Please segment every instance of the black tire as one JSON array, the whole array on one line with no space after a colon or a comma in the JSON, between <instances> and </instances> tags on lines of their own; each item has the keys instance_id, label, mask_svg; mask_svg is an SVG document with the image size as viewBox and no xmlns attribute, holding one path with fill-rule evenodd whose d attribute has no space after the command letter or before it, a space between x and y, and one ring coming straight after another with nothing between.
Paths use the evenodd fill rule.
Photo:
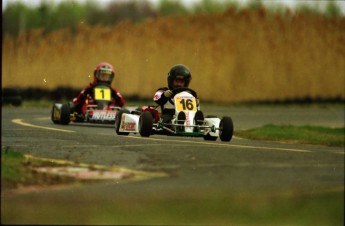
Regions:
<instances>
[{"instance_id":1,"label":"black tire","mask_svg":"<svg viewBox=\"0 0 345 226\"><path fill-rule=\"evenodd\" d=\"M64 125L68 125L70 122L70 109L69 105L65 104L63 104L60 110L60 124Z\"/></svg>"},{"instance_id":2,"label":"black tire","mask_svg":"<svg viewBox=\"0 0 345 226\"><path fill-rule=\"evenodd\" d=\"M219 127L220 128L219 132L219 136L222 142L223 141L230 141L232 139L233 133L233 122L231 118L226 116L221 119Z\"/></svg>"},{"instance_id":3,"label":"black tire","mask_svg":"<svg viewBox=\"0 0 345 226\"><path fill-rule=\"evenodd\" d=\"M211 141L216 141L218 137L214 136L212 136L209 134L208 134L204 136L204 140Z\"/></svg>"},{"instance_id":4,"label":"black tire","mask_svg":"<svg viewBox=\"0 0 345 226\"><path fill-rule=\"evenodd\" d=\"M140 117L139 120L139 132L142 137L149 137L151 135L153 123L153 118L151 112L143 112Z\"/></svg>"},{"instance_id":5,"label":"black tire","mask_svg":"<svg viewBox=\"0 0 345 226\"><path fill-rule=\"evenodd\" d=\"M129 110L125 109L121 109L117 114L115 122L115 131L117 135L129 135L129 132L119 132L121 121L123 113L129 114L130 113Z\"/></svg>"}]
</instances>

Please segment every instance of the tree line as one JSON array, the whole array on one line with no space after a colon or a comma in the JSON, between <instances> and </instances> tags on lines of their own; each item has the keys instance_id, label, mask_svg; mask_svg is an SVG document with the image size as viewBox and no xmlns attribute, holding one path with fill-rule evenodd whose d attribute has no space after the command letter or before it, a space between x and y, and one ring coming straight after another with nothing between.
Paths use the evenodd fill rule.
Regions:
<instances>
[{"instance_id":1,"label":"tree line","mask_svg":"<svg viewBox=\"0 0 345 226\"><path fill-rule=\"evenodd\" d=\"M62 1L58 3L53 3L46 1L42 1L38 6L30 6L20 1L9 1L7 7L2 11L3 23L3 34L7 34L15 36L21 33L35 29L42 28L47 32L63 28L75 29L78 24L83 23L90 25L102 25L111 26L123 20L130 20L134 22L140 22L148 18L154 18L167 16L188 15L203 13L210 13L221 12L231 7L237 10L242 10L238 2L229 0L225 1L202 0L190 6L186 6L179 0L161 0L156 6L147 0L115 1L103 5L99 2L90 0L83 3L72 1ZM297 12L312 14L324 14L325 16L336 17L342 16L341 10L335 1L329 1L324 9L321 10L316 7L300 4L296 9ZM247 3L245 9L256 9L263 6L261 1L252 0ZM278 3L272 7L267 11L281 12L282 14L287 9Z\"/></svg>"}]
</instances>

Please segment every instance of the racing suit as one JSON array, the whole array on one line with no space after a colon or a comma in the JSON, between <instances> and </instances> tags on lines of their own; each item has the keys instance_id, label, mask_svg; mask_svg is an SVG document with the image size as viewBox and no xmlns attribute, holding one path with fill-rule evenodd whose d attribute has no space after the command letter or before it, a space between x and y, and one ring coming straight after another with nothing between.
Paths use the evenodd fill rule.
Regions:
<instances>
[{"instance_id":1,"label":"racing suit","mask_svg":"<svg viewBox=\"0 0 345 226\"><path fill-rule=\"evenodd\" d=\"M167 87L163 87L158 89L154 95L153 99L160 107L160 111L161 117L162 117L164 122L169 122L172 118L175 112L173 100L172 98L168 98L164 95L164 91L169 90L169 88Z\"/></svg>"},{"instance_id":2,"label":"racing suit","mask_svg":"<svg viewBox=\"0 0 345 226\"><path fill-rule=\"evenodd\" d=\"M73 100L73 110L78 112L79 113L85 112L87 106L85 104L86 100L87 100L89 104L93 104L94 100L93 99L93 91L94 86L99 85L99 83L97 84L90 83L90 85L86 86ZM109 87L111 90L111 105L116 106L122 107L125 103L125 100L121 94L114 88L109 85Z\"/></svg>"}]
</instances>

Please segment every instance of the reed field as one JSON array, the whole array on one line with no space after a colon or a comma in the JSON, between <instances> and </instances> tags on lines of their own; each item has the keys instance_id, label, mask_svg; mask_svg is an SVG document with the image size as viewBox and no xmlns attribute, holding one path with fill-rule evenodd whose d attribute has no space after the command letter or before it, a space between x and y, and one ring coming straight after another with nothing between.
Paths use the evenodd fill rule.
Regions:
<instances>
[{"instance_id":1,"label":"reed field","mask_svg":"<svg viewBox=\"0 0 345 226\"><path fill-rule=\"evenodd\" d=\"M321 15L301 14L294 14L288 11L283 14L268 14L264 9L236 11L230 8L227 12L212 14L202 14L185 17L168 17L146 20L140 23L125 21L111 27L101 26L90 27L81 22L75 32L65 29L46 33L42 30L35 30L16 37L4 36L2 43L2 87L18 87L22 88L35 87L52 90L60 86L82 89L91 81L94 67L99 63L104 61L113 64L116 74L113 84L125 96L138 96L142 98L151 98L157 88L167 85L167 73L171 66L181 63L189 66L193 77L190 87L196 90L201 100L228 103L248 101L297 99L302 98L345 98L345 17L329 18Z\"/></svg>"}]
</instances>

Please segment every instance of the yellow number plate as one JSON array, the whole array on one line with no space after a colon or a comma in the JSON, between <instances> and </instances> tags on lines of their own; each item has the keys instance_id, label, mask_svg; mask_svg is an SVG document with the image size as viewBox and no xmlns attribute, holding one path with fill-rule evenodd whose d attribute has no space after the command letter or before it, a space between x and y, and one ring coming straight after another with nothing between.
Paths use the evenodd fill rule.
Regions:
<instances>
[{"instance_id":1,"label":"yellow number plate","mask_svg":"<svg viewBox=\"0 0 345 226\"><path fill-rule=\"evenodd\" d=\"M111 99L111 90L108 88L95 88L94 93L95 91L95 100L101 100L110 101Z\"/></svg>"},{"instance_id":2,"label":"yellow number plate","mask_svg":"<svg viewBox=\"0 0 345 226\"><path fill-rule=\"evenodd\" d=\"M192 98L176 98L175 100L175 104L177 111L197 111L196 100L194 97Z\"/></svg>"}]
</instances>

